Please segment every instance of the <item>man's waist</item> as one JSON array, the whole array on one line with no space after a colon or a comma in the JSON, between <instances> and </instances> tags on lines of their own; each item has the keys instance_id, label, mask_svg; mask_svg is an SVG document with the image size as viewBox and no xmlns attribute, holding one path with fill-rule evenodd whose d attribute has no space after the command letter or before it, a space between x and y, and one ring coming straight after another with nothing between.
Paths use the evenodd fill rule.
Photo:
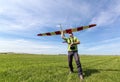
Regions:
<instances>
[{"instance_id":1,"label":"man's waist","mask_svg":"<svg viewBox=\"0 0 120 82\"><path fill-rule=\"evenodd\" d=\"M78 50L68 50L68 52L78 52Z\"/></svg>"}]
</instances>

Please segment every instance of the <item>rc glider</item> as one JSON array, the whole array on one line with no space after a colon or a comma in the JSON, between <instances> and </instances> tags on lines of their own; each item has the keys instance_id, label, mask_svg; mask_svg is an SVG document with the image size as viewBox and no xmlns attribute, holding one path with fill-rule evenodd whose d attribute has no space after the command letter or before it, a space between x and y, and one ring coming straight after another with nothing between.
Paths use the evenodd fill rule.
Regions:
<instances>
[{"instance_id":1,"label":"rc glider","mask_svg":"<svg viewBox=\"0 0 120 82\"><path fill-rule=\"evenodd\" d=\"M37 34L37 36L49 36L56 35L60 35L62 32L63 31L64 34L68 34L72 32L76 32L84 30L92 27L96 26L96 24L90 24L92 25L82 26L74 28L66 29L67 30L63 30L62 31L62 26L60 31L50 32Z\"/></svg>"}]
</instances>

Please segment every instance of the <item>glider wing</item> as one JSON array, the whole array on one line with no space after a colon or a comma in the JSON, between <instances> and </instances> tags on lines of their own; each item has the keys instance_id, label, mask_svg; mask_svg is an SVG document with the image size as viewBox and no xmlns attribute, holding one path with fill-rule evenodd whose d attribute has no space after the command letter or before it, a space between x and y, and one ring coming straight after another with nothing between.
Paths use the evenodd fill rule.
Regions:
<instances>
[{"instance_id":1,"label":"glider wing","mask_svg":"<svg viewBox=\"0 0 120 82\"><path fill-rule=\"evenodd\" d=\"M90 24L92 25L85 26L81 26L76 28L72 28L64 30L62 31L65 33L75 32L84 30L85 29L86 29L96 26L96 24ZM57 31L53 32L43 33L37 34L37 36L46 36L59 35L61 34L61 31Z\"/></svg>"}]
</instances>

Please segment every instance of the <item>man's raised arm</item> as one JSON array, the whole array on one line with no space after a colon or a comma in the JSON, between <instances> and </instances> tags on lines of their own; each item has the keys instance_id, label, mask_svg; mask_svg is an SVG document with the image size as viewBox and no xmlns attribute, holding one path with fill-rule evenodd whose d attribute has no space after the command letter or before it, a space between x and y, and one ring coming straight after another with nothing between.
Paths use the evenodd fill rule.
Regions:
<instances>
[{"instance_id":1,"label":"man's raised arm","mask_svg":"<svg viewBox=\"0 0 120 82\"><path fill-rule=\"evenodd\" d=\"M63 31L61 31L61 35L62 39L65 39L65 35Z\"/></svg>"}]
</instances>

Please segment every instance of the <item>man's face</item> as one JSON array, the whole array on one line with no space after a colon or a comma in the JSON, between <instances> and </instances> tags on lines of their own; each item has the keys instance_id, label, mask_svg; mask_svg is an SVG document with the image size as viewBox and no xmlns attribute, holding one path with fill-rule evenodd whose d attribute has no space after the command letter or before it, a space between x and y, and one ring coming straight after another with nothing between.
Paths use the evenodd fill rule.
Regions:
<instances>
[{"instance_id":1,"label":"man's face","mask_svg":"<svg viewBox=\"0 0 120 82\"><path fill-rule=\"evenodd\" d=\"M73 34L69 34L70 37L73 37Z\"/></svg>"}]
</instances>

